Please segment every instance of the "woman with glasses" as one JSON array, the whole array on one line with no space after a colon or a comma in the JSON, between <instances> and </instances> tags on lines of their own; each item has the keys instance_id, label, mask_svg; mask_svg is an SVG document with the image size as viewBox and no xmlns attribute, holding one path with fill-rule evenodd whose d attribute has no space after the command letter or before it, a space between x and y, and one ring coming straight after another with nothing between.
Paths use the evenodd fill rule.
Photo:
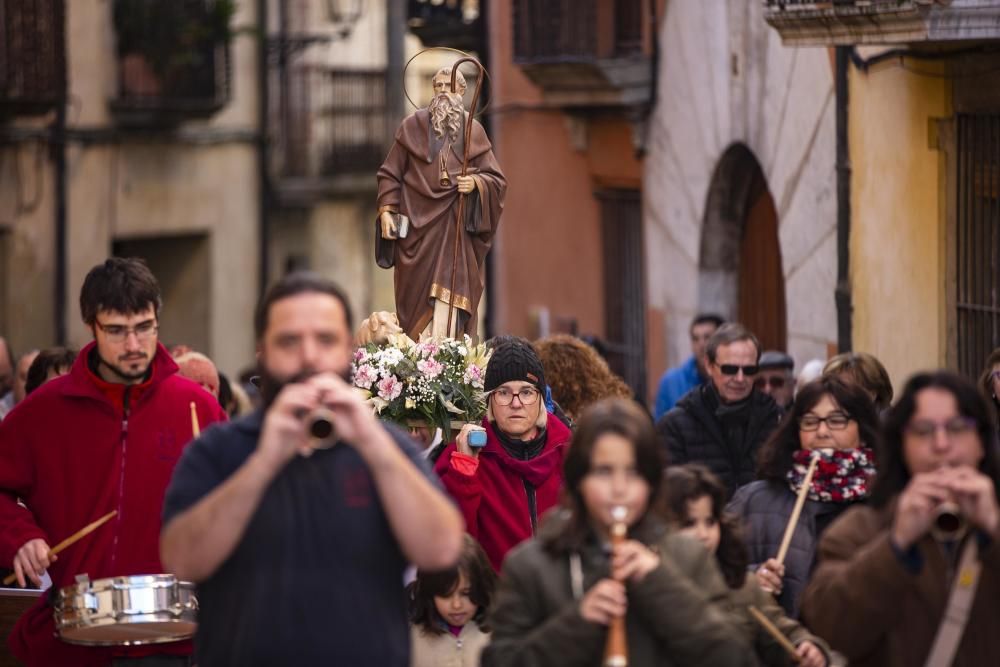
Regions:
<instances>
[{"instance_id":1,"label":"woman with glasses","mask_svg":"<svg viewBox=\"0 0 1000 667\"><path fill-rule=\"evenodd\" d=\"M758 480L740 488L727 508L729 512L742 518L747 532L745 537L752 568L761 587L774 594L789 616L797 619L801 595L815 564L817 544L824 530L848 507L868 498L870 479L875 473L873 449L877 439L877 417L872 403L864 391L835 377L825 377L803 386L777 429L759 453ZM819 458L784 564L775 559L812 457Z\"/></svg>"},{"instance_id":2,"label":"woman with glasses","mask_svg":"<svg viewBox=\"0 0 1000 667\"><path fill-rule=\"evenodd\" d=\"M510 549L534 535L540 517L558 503L561 489L563 456L573 433L558 419L549 417L544 401L545 377L541 362L531 345L516 339L509 339L495 347L486 370L484 385L487 395L487 415L480 427L465 426L453 442L445 448L435 463L435 471L463 513L467 530L484 548L495 570L499 571L504 558Z\"/></svg>"},{"instance_id":3,"label":"woman with glasses","mask_svg":"<svg viewBox=\"0 0 1000 667\"><path fill-rule=\"evenodd\" d=\"M818 567L803 597L803 618L853 665L888 667L918 665L1000 665L1000 508L996 499L1000 475L996 443L984 400L971 382L946 371L914 375L885 419L878 461L878 476L869 504L849 510L824 536L819 549Z\"/></svg>"},{"instance_id":4,"label":"woman with glasses","mask_svg":"<svg viewBox=\"0 0 1000 667\"><path fill-rule=\"evenodd\" d=\"M984 372L979 381L980 390L990 406L998 436L1000 438L1000 348L996 348L992 353L988 359Z\"/></svg>"}]
</instances>

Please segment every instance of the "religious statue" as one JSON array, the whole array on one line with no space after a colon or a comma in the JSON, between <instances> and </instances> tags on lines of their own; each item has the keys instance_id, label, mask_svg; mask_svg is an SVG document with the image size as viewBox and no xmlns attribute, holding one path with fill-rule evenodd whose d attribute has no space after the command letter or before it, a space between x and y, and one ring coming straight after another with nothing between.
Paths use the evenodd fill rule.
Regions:
<instances>
[{"instance_id":1,"label":"religious statue","mask_svg":"<svg viewBox=\"0 0 1000 667\"><path fill-rule=\"evenodd\" d=\"M376 257L382 268L394 267L395 302L399 325L409 337L417 341L421 336L454 337L463 332L475 336L478 308L484 288L484 262L499 224L507 185L483 126L464 108L463 97L467 82L457 67L463 59L450 68L441 69L433 78L434 97L428 108L420 109L404 119L396 133L394 143L378 173ZM474 113L478 90L472 104Z\"/></svg>"}]
</instances>

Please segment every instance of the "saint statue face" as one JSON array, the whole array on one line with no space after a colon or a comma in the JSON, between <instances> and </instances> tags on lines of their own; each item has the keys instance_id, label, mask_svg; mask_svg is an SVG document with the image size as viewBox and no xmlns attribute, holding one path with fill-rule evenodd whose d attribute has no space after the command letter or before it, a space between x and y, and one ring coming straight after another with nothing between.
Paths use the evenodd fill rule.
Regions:
<instances>
[{"instance_id":1,"label":"saint statue face","mask_svg":"<svg viewBox=\"0 0 1000 667\"><path fill-rule=\"evenodd\" d=\"M451 92L451 78L450 69L445 68L439 71L432 79L432 84L435 97L442 94ZM456 78L456 93L460 96L464 96L466 89L466 82L460 72Z\"/></svg>"}]
</instances>

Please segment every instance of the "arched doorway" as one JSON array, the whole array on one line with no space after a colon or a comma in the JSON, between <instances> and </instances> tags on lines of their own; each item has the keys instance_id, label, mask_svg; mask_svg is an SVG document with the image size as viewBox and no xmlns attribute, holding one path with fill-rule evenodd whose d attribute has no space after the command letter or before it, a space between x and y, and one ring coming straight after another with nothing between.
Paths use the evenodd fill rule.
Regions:
<instances>
[{"instance_id":1,"label":"arched doorway","mask_svg":"<svg viewBox=\"0 0 1000 667\"><path fill-rule=\"evenodd\" d=\"M743 323L757 335L764 349L787 350L787 322L784 278L776 208L759 161L745 144L733 144L723 154L716 167L710 184L702 229L699 268L699 308L704 311L714 311Z\"/></svg>"}]
</instances>

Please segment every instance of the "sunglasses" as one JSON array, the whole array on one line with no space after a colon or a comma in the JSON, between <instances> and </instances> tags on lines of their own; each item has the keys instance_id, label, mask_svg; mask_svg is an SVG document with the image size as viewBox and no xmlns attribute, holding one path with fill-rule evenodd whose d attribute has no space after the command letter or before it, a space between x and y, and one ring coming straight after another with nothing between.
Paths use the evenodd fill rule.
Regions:
<instances>
[{"instance_id":1,"label":"sunglasses","mask_svg":"<svg viewBox=\"0 0 1000 667\"><path fill-rule=\"evenodd\" d=\"M743 366L732 364L720 364L718 366L722 374L729 376L735 376L742 370L744 376L755 376L759 371L759 365L747 365Z\"/></svg>"},{"instance_id":2,"label":"sunglasses","mask_svg":"<svg viewBox=\"0 0 1000 667\"><path fill-rule=\"evenodd\" d=\"M779 376L775 376L768 378L760 378L755 381L755 387L762 388L768 385L772 388L777 389L783 388L786 384L786 378Z\"/></svg>"}]
</instances>

